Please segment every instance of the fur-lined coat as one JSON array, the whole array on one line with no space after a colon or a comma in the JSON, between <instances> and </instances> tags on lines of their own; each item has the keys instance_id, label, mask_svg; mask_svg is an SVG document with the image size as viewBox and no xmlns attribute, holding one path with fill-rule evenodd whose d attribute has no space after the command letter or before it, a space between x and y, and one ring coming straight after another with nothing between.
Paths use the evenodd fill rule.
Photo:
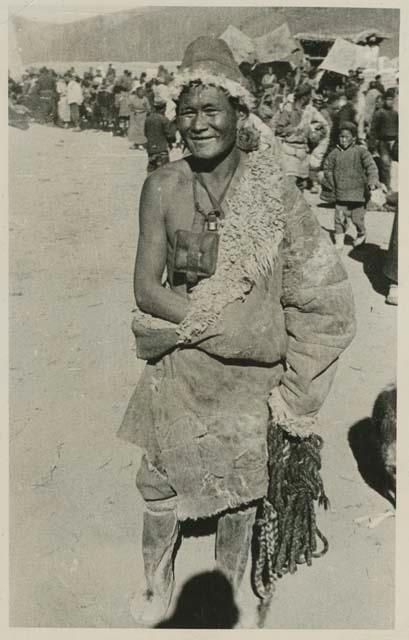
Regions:
<instances>
[{"instance_id":1,"label":"fur-lined coat","mask_svg":"<svg viewBox=\"0 0 409 640\"><path fill-rule=\"evenodd\" d=\"M228 211L221 230L217 271L214 276L199 282L191 292L189 313L179 326L137 312L133 324L139 356L148 361L124 417L119 436L141 447L152 464L165 474L178 496L178 515L180 519L207 517L227 509L241 506L265 495L268 481L266 435L271 412L291 432L303 435L313 428L315 416L327 396L334 377L339 356L353 338L355 331L353 298L345 271L334 249L300 192L283 178L277 149L270 148L249 153L246 170L232 196L227 199Z\"/></svg>"}]
</instances>

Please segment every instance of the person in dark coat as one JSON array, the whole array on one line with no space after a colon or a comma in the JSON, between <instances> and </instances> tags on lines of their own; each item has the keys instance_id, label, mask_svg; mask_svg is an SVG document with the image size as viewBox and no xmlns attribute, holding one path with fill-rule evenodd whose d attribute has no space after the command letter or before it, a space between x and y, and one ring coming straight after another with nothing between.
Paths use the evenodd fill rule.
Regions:
<instances>
[{"instance_id":1,"label":"person in dark coat","mask_svg":"<svg viewBox=\"0 0 409 640\"><path fill-rule=\"evenodd\" d=\"M151 173L159 167L169 162L169 145L176 141L176 127L165 115L166 107L166 103L161 102L154 105L154 111L147 114L145 122L144 131L146 139L146 146L148 154L148 163L147 172Z\"/></svg>"},{"instance_id":2,"label":"person in dark coat","mask_svg":"<svg viewBox=\"0 0 409 640\"><path fill-rule=\"evenodd\" d=\"M333 115L333 124L330 137L330 148L336 147L338 143L342 124L345 122L350 122L358 125L358 120L357 109L356 107L358 99L358 90L356 85L347 85L345 92L346 103Z\"/></svg>"},{"instance_id":3,"label":"person in dark coat","mask_svg":"<svg viewBox=\"0 0 409 640\"><path fill-rule=\"evenodd\" d=\"M369 148L373 151L378 151L380 158L380 177L381 181L390 192L391 188L391 169L393 148L398 139L399 131L399 113L394 109L395 99L395 93L394 89L388 89L385 94L383 108L375 111L372 122L369 138Z\"/></svg>"},{"instance_id":4,"label":"person in dark coat","mask_svg":"<svg viewBox=\"0 0 409 640\"><path fill-rule=\"evenodd\" d=\"M372 156L365 147L356 145L357 127L353 122L342 122L339 136L339 145L329 153L324 163L324 181L326 189L332 193L336 202L334 227L335 231L335 242L337 249L343 250L345 235L350 219L356 228L357 234L354 244L355 248L366 241L365 214L365 202L367 198L367 189L375 189L379 183L378 171Z\"/></svg>"}]
</instances>

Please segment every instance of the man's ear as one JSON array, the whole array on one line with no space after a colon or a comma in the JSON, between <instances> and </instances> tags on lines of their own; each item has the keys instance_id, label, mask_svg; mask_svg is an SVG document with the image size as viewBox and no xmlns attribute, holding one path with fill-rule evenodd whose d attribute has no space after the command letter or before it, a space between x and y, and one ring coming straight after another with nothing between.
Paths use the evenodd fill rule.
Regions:
<instances>
[{"instance_id":1,"label":"man's ear","mask_svg":"<svg viewBox=\"0 0 409 640\"><path fill-rule=\"evenodd\" d=\"M243 126L249 115L249 112L245 109L241 108L239 109L238 110L238 115L237 124L239 127Z\"/></svg>"}]
</instances>

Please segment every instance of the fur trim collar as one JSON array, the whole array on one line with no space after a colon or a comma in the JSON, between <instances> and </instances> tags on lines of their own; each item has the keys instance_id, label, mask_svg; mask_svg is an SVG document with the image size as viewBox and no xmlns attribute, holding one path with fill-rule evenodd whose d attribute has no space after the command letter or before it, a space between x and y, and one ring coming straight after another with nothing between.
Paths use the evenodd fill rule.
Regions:
<instances>
[{"instance_id":1,"label":"fur trim collar","mask_svg":"<svg viewBox=\"0 0 409 640\"><path fill-rule=\"evenodd\" d=\"M198 283L190 295L190 309L188 315L177 328L180 343L185 343L200 336L206 329L217 322L225 305L244 298L258 278L268 275L272 273L279 246L283 237L286 213L282 201L282 173L278 147L275 145L266 149L260 149L249 154L245 171L233 194L226 199L231 214L221 224L218 264L215 275Z\"/></svg>"}]
</instances>

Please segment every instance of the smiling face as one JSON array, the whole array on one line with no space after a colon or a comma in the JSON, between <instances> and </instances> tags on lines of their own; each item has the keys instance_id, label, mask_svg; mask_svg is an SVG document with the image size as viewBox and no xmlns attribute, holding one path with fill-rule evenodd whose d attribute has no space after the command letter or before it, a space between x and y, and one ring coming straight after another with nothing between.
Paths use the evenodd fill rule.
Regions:
<instances>
[{"instance_id":1,"label":"smiling face","mask_svg":"<svg viewBox=\"0 0 409 640\"><path fill-rule=\"evenodd\" d=\"M207 160L227 155L235 147L238 123L245 116L231 104L228 97L221 88L212 86L196 85L181 93L177 111L177 120L179 131L189 150L194 157Z\"/></svg>"}]
</instances>

